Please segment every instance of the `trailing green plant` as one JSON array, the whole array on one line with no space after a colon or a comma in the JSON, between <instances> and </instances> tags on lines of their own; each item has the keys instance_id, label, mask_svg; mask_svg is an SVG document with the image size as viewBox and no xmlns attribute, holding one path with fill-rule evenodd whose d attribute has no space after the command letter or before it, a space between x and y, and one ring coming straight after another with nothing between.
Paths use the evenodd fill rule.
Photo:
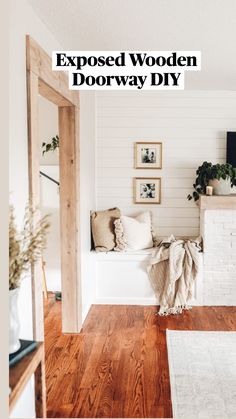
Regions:
<instances>
[{"instance_id":1,"label":"trailing green plant","mask_svg":"<svg viewBox=\"0 0 236 419\"><path fill-rule=\"evenodd\" d=\"M232 165L228 163L224 164L217 164L213 165L213 164L209 162L205 162L200 166L199 166L196 172L197 176L194 185L193 183L194 192L186 197L189 200L194 199L196 202L202 194L206 194L206 188L210 180L216 179L220 180L221 179L227 180L226 179L230 178L231 182L231 186L236 185L236 169Z\"/></svg>"},{"instance_id":2,"label":"trailing green plant","mask_svg":"<svg viewBox=\"0 0 236 419\"><path fill-rule=\"evenodd\" d=\"M9 291L19 287L23 278L24 273L28 271L31 265L41 258L42 252L46 246L46 237L50 224L48 220L48 215L45 216L37 221L33 227L33 218L36 212L29 206L27 206L25 212L23 229L20 231L17 230L16 226L13 206L10 206L9 221Z\"/></svg>"},{"instance_id":3,"label":"trailing green plant","mask_svg":"<svg viewBox=\"0 0 236 419\"><path fill-rule=\"evenodd\" d=\"M50 140L52 141L48 143L44 142L42 144L43 151L42 152L43 155L48 152L51 151L55 151L58 147L59 149L59 136L57 135Z\"/></svg>"}]
</instances>

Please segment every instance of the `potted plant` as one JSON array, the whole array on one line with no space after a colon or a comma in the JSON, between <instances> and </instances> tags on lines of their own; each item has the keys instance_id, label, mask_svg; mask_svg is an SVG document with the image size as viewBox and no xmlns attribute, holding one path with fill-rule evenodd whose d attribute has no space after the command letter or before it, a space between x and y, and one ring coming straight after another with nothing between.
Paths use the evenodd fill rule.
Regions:
<instances>
[{"instance_id":1,"label":"potted plant","mask_svg":"<svg viewBox=\"0 0 236 419\"><path fill-rule=\"evenodd\" d=\"M46 245L46 234L49 228L48 215L40 219L33 228L33 219L34 211L29 207L26 208L24 220L24 225L22 231L17 231L15 220L13 206L10 206L9 223L9 295L10 324L9 337L9 354L16 352L20 348L19 333L20 324L19 323L17 306L18 302L19 291L22 279L32 264L36 262L42 256L42 252Z\"/></svg>"},{"instance_id":2,"label":"potted plant","mask_svg":"<svg viewBox=\"0 0 236 419\"><path fill-rule=\"evenodd\" d=\"M52 141L48 143L44 142L42 144L42 149L43 149L42 153L43 155L48 152L50 151L54 151L58 149L59 149L59 136L57 135L50 140Z\"/></svg>"},{"instance_id":3,"label":"potted plant","mask_svg":"<svg viewBox=\"0 0 236 419\"><path fill-rule=\"evenodd\" d=\"M215 195L229 195L232 187L236 184L236 169L232 165L228 163L224 164L213 164L209 162L205 162L200 166L199 166L196 172L197 176L194 185L193 183L194 192L188 195L187 199L189 200L194 199L194 201L197 201L201 195L206 193L206 188L208 185L213 186L213 190Z\"/></svg>"}]
</instances>

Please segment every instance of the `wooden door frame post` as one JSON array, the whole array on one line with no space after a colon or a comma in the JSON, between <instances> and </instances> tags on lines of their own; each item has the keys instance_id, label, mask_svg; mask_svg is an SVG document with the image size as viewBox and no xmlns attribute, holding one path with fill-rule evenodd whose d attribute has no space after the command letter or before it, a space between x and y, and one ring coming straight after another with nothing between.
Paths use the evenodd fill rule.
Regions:
<instances>
[{"instance_id":1,"label":"wooden door frame post","mask_svg":"<svg viewBox=\"0 0 236 419\"><path fill-rule=\"evenodd\" d=\"M60 148L59 152L60 158L60 211L61 245L62 312L62 333L79 333L82 325L82 310L80 262L79 207L80 202L79 191L80 176L79 157L79 93L75 91L70 91L68 87L68 78L65 73L52 71L51 57L27 34L26 39L27 98L28 124L28 150L29 172L29 200L34 208L39 207L40 199L39 157L41 151L38 136L38 95L41 95L58 106ZM34 339L42 341L44 337L44 324L42 278L40 263L36 263L32 268L33 327Z\"/></svg>"}]
</instances>

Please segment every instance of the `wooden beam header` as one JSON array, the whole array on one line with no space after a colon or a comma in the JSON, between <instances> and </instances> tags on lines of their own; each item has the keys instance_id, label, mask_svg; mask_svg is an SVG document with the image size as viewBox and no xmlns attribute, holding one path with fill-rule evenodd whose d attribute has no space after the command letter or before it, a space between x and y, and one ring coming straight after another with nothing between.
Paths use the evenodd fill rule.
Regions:
<instances>
[{"instance_id":1,"label":"wooden beam header","mask_svg":"<svg viewBox=\"0 0 236 419\"><path fill-rule=\"evenodd\" d=\"M51 57L36 43L30 35L26 35L26 63L27 71L33 72L38 76L40 85L39 85L41 92L42 96L46 96L45 90L49 85L51 90L52 101L59 106L69 106L73 105L79 108L79 95L77 91L69 90L68 77L65 72L60 72L52 71L51 61ZM59 96L56 92L60 93L60 103L57 102ZM62 101L62 96L66 100ZM48 91L47 96L48 98Z\"/></svg>"}]
</instances>

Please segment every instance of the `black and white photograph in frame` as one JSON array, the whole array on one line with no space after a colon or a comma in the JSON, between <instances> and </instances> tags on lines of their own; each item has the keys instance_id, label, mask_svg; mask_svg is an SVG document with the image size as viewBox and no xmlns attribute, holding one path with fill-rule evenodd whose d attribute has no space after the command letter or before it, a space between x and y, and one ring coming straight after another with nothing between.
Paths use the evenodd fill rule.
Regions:
<instances>
[{"instance_id":1,"label":"black and white photograph in frame","mask_svg":"<svg viewBox=\"0 0 236 419\"><path fill-rule=\"evenodd\" d=\"M150 204L160 204L161 202L161 178L134 178L134 203L141 204L139 203Z\"/></svg>"},{"instance_id":2,"label":"black and white photograph in frame","mask_svg":"<svg viewBox=\"0 0 236 419\"><path fill-rule=\"evenodd\" d=\"M135 168L157 169L161 169L162 167L162 143L160 142L136 142L135 145Z\"/></svg>"}]
</instances>

